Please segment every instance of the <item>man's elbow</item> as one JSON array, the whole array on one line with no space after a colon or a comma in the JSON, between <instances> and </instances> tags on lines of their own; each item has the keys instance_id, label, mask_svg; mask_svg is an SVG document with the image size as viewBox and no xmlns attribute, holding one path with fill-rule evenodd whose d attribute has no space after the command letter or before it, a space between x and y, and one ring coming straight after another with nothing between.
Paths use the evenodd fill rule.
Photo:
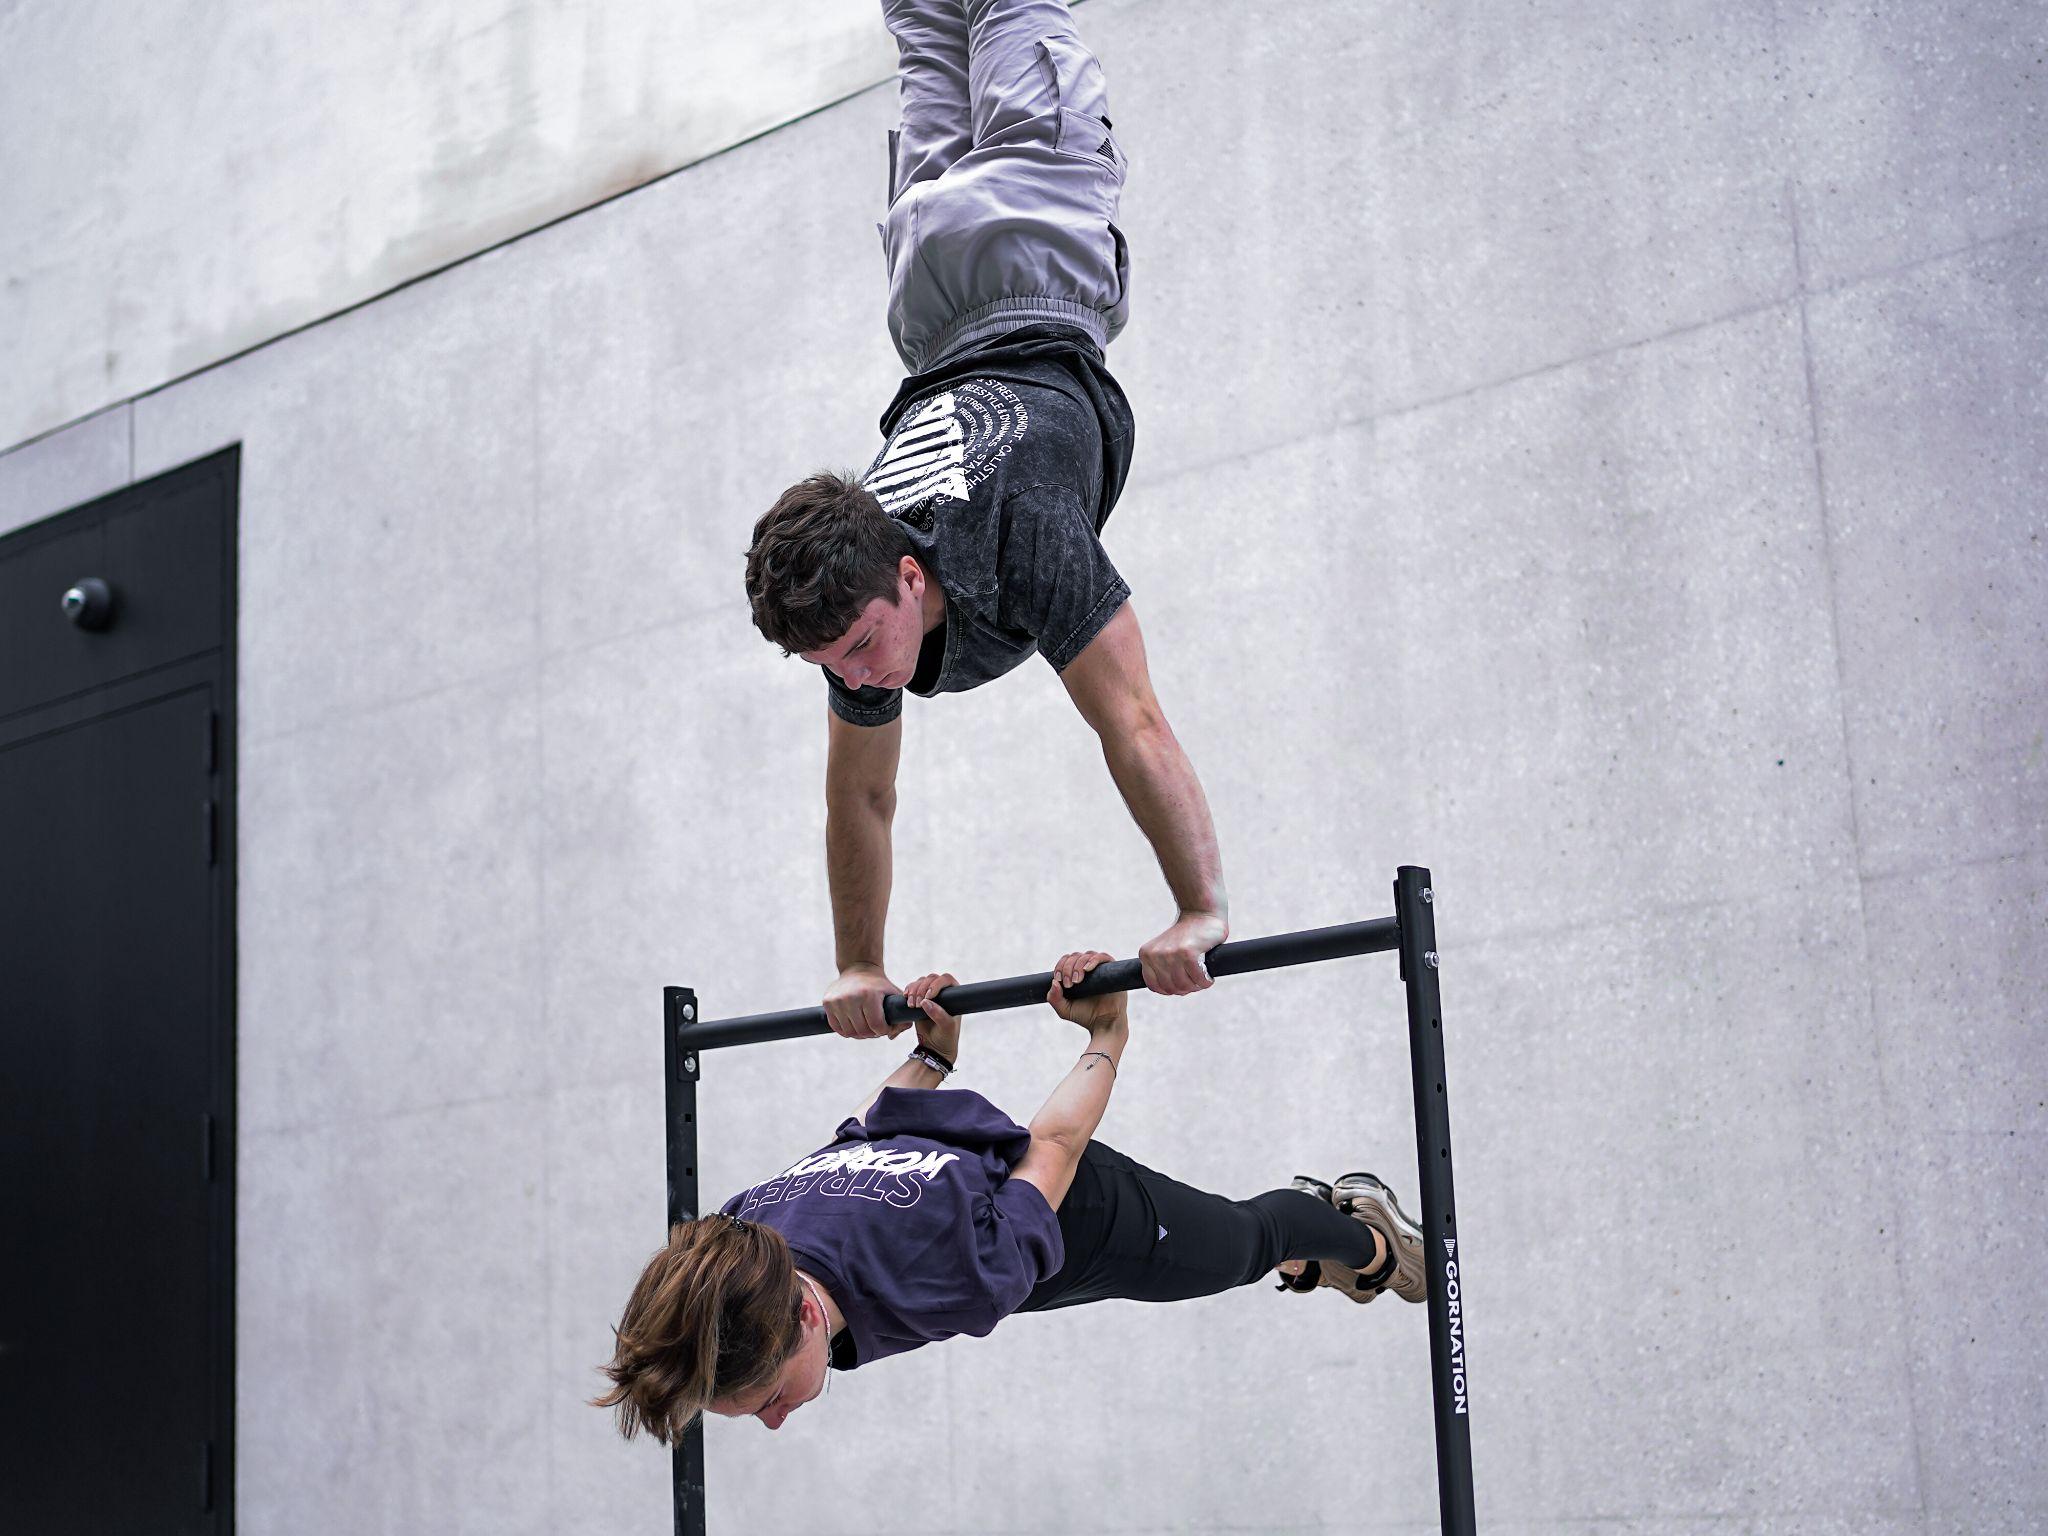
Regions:
<instances>
[{"instance_id":1,"label":"man's elbow","mask_svg":"<svg viewBox=\"0 0 2048 1536\"><path fill-rule=\"evenodd\" d=\"M897 793L893 784L886 785L838 786L828 785L826 796L828 816L835 819L845 817L887 825L892 823L897 804Z\"/></svg>"},{"instance_id":2,"label":"man's elbow","mask_svg":"<svg viewBox=\"0 0 2048 1536\"><path fill-rule=\"evenodd\" d=\"M1178 750L1178 743L1170 725L1155 703L1138 702L1117 712L1098 726L1097 733L1104 751L1113 757L1120 755L1142 760Z\"/></svg>"}]
</instances>

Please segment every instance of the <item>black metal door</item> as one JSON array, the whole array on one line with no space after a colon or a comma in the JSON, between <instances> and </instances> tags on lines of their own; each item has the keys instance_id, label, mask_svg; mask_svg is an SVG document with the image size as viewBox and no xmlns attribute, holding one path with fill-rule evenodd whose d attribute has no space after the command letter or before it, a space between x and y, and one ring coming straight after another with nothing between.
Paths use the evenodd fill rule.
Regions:
<instances>
[{"instance_id":1,"label":"black metal door","mask_svg":"<svg viewBox=\"0 0 2048 1536\"><path fill-rule=\"evenodd\" d=\"M0 1148L0 1526L26 1532L227 1532L232 1412L232 566L235 456L229 452L0 540Z\"/></svg>"}]
</instances>

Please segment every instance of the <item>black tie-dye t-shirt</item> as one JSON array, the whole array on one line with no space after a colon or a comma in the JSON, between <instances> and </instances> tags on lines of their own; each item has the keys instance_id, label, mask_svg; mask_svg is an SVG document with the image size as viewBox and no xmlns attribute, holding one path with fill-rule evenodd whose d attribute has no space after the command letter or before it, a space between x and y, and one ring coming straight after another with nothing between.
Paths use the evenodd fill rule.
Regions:
<instances>
[{"instance_id":1,"label":"black tie-dye t-shirt","mask_svg":"<svg viewBox=\"0 0 2048 1536\"><path fill-rule=\"evenodd\" d=\"M1134 428L1128 403L1091 341L1057 326L1033 326L904 383L882 419L885 445L861 480L905 528L921 561L946 596L946 620L927 636L909 690L922 696L969 690L1003 675L1037 651L1059 672L1074 660L1131 595L1099 539L1128 473ZM847 689L829 669L823 669L834 713L854 725L883 726L900 713L902 689Z\"/></svg>"}]
</instances>

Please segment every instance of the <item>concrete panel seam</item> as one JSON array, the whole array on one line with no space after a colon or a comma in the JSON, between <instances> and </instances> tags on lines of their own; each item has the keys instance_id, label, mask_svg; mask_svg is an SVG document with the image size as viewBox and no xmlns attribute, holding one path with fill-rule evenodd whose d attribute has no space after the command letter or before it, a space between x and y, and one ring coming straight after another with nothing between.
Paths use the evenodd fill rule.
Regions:
<instances>
[{"instance_id":1,"label":"concrete panel seam","mask_svg":"<svg viewBox=\"0 0 2048 1536\"><path fill-rule=\"evenodd\" d=\"M392 709L400 708L471 688L524 678L528 666L523 663L466 675L414 692L392 695L361 706L339 709L307 719L281 729L254 731L245 722L240 736L244 747L269 745L287 741L343 723L372 719Z\"/></svg>"},{"instance_id":2,"label":"concrete panel seam","mask_svg":"<svg viewBox=\"0 0 2048 1536\"><path fill-rule=\"evenodd\" d=\"M544 827L547 801L547 710L548 664L544 648L545 561L541 553L545 489L545 415L542 379L543 359L537 333L527 339L529 426L526 436L529 456L527 479L532 552L531 578L534 663L532 668L534 781ZM541 1301L544 1367L548 1382L558 1380L556 1263L557 1237L554 1219L553 1180L559 1129L552 1094L547 1098L547 1130L539 1172L540 1263L544 1281ZM543 834L535 839L533 893L538 973L536 1005L541 1039L550 1039L551 960L553 953L548 926L548 838ZM543 1490L549 1521L557 1517L559 1440L557 1415L543 1414Z\"/></svg>"},{"instance_id":3,"label":"concrete panel seam","mask_svg":"<svg viewBox=\"0 0 2048 1536\"><path fill-rule=\"evenodd\" d=\"M1918 879L1931 874L1956 873L2042 859L2043 851L2035 846L2025 846L2014 850L1959 859L1873 869L1861 872L1859 877L1866 886L1879 885L1894 881Z\"/></svg>"},{"instance_id":4,"label":"concrete panel seam","mask_svg":"<svg viewBox=\"0 0 2048 1536\"><path fill-rule=\"evenodd\" d=\"M2039 224L1949 249L1889 268L1817 287L1808 287L1802 270L1796 292L1652 335L1629 340L1486 381L1450 393L1347 416L1336 417L1315 430L1288 437L1279 437L1153 474L1135 471L1126 489L1151 489L1277 451L1336 437L1351 429L1433 409L1551 374L1779 310L1790 303L1830 297L1868 285L1890 281L1919 269L2048 234L2048 224Z\"/></svg>"},{"instance_id":5,"label":"concrete panel seam","mask_svg":"<svg viewBox=\"0 0 2048 1536\"><path fill-rule=\"evenodd\" d=\"M1863 838L1857 774L1850 736L1837 581L1837 564L1821 426L1809 307L1805 253L1794 179L1786 178L1785 203L1799 288L1798 305L1801 355L1821 541L1826 599L1836 682L1841 757L1848 779L1851 840L1855 867L1857 922L1863 945L1862 972L1877 1096L1887 1132L1897 1124L1897 1110L1890 1091L1874 969L1869 961L1872 950L1867 890L1863 876ZM1885 1184L1889 1207L1884 1214L1887 1229L1894 1235L1892 1276L1895 1284L1895 1302L1902 1325L1901 1341L1915 1484L1923 1526L1928 1518L1928 1496L1921 1413L1922 1391L1915 1372L1914 1328L1903 1250L1896 1164ZM1881 1156L1892 1157L1890 1137Z\"/></svg>"},{"instance_id":6,"label":"concrete panel seam","mask_svg":"<svg viewBox=\"0 0 2048 1536\"><path fill-rule=\"evenodd\" d=\"M895 83L894 75L813 107L800 114L642 182L556 216L526 230L449 261L382 290L159 383L122 400L111 402L77 420L85 420L122 405L133 405L263 351L272 346L369 307L405 291L688 172L806 120ZM23 446L76 424L64 423L14 446Z\"/></svg>"},{"instance_id":7,"label":"concrete panel seam","mask_svg":"<svg viewBox=\"0 0 2048 1536\"><path fill-rule=\"evenodd\" d=\"M1802 276L1802 293L1809 299L1831 298L1869 286L1887 283L1920 270L1987 251L2048 236L2048 222L2025 226L1991 238L1971 241L1927 256L1811 288L1806 287Z\"/></svg>"},{"instance_id":8,"label":"concrete panel seam","mask_svg":"<svg viewBox=\"0 0 2048 1536\"><path fill-rule=\"evenodd\" d=\"M643 639L673 631L685 630L702 623L739 618L745 621L740 634L751 628L751 610L744 598L734 599L729 598L681 617L654 621L590 639L554 646L539 653L544 659L569 660L628 640ZM739 570L740 561L737 552L734 558L735 573ZM741 585L736 578L732 585Z\"/></svg>"},{"instance_id":9,"label":"concrete panel seam","mask_svg":"<svg viewBox=\"0 0 2048 1536\"><path fill-rule=\"evenodd\" d=\"M528 1103L545 1109L552 1090L523 1090L446 1099L371 1114L295 1119L253 1124L245 1113L243 1128L244 1135L277 1136L294 1136L436 1118L450 1111Z\"/></svg>"},{"instance_id":10,"label":"concrete panel seam","mask_svg":"<svg viewBox=\"0 0 2048 1536\"><path fill-rule=\"evenodd\" d=\"M1481 955L1498 946L1509 947L1566 940L1571 937L1636 927L1647 917L1682 918L1719 909L1738 909L1755 905L1754 897L1723 895L1670 903L1632 902L1623 913L1602 921L1581 921L1528 925L1506 925L1498 928L1474 931L1470 919L1463 920L1457 941L1449 952L1462 956ZM1778 888L1778 895L1798 894L1804 887L1796 882ZM1841 871L1844 880L1858 878L1852 868Z\"/></svg>"},{"instance_id":11,"label":"concrete panel seam","mask_svg":"<svg viewBox=\"0 0 2048 1536\"><path fill-rule=\"evenodd\" d=\"M60 435L70 432L112 412L131 407L136 396L125 399L112 401L100 407L11 444L0 446L0 459L25 451ZM131 415L130 432L132 442L133 427ZM132 481L132 457L130 475Z\"/></svg>"},{"instance_id":12,"label":"concrete panel seam","mask_svg":"<svg viewBox=\"0 0 2048 1536\"><path fill-rule=\"evenodd\" d=\"M820 113L865 95L891 82L877 82L719 151L556 218L178 376L5 447L0 456L26 448L113 410L129 407L381 301L507 247L654 186ZM1331 436L1351 426L1425 410L1586 362L1593 361L1773 310L1798 295L1790 294L1687 325L1579 354L1452 392L1336 420L1320 431L1278 439L1175 470L1157 478L1134 474L1131 485L1170 484L1176 479L1275 449ZM1828 297L1979 251L2048 234L2048 222L2024 227L1818 287L1808 287L1801 275L1799 292L1809 298ZM134 474L132 418L130 482Z\"/></svg>"},{"instance_id":13,"label":"concrete panel seam","mask_svg":"<svg viewBox=\"0 0 2048 1536\"><path fill-rule=\"evenodd\" d=\"M1424 412L1577 367L1783 309L1799 296L1789 294L1762 304L1748 306L1648 337L1638 338L1482 382L1454 392L1335 419L1314 430L1202 460L1154 477L1133 474L1131 486L1148 488L1169 485L1179 480L1284 449L1334 438L1359 426L1369 426Z\"/></svg>"}]
</instances>

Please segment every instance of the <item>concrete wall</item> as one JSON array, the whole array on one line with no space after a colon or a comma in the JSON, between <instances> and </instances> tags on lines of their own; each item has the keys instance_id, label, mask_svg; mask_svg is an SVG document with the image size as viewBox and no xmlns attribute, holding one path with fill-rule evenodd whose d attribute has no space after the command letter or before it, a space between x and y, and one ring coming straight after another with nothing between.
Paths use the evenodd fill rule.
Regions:
<instances>
[{"instance_id":1,"label":"concrete wall","mask_svg":"<svg viewBox=\"0 0 2048 1536\"><path fill-rule=\"evenodd\" d=\"M1856 11L1778 0L1590 9L1103 0L1086 8L1130 152L1136 318L1112 357L1141 418L1137 468L1107 542L1134 586L1161 695L1211 793L1242 934L1386 913L1397 862L1434 866L1467 1252L1478 1497L1486 1530L1660 1536L2034 1531L2048 1521L2048 1347L2036 1302L2048 1241L2048 767L2043 731L2048 203L2037 8L1950 3ZM738 579L749 520L798 471L864 461L894 379L872 226L893 94L882 89L0 461L0 527L238 440L244 443L239 1514L245 1533L661 1530L665 1460L584 1406L628 1285L662 1229L658 988L694 984L713 1014L804 1002L827 978L820 684L748 629ZM1111 1305L1006 1326L849 1375L778 1434L722 1421L709 1434L714 1529L918 1533L1427 1529L1435 1514L1423 1311L1252 1291L1169 1309ZM1128 953L1163 919L1160 881L1055 678L1035 664L990 689L907 711L893 969L1006 975L1084 941ZM1399 986L1378 956L1147 1004L1103 1135L1144 1160L1232 1193L1364 1165L1414 1181ZM706 1189L724 1193L824 1138L901 1050L805 1041L712 1057L705 1076ZM1009 1018L968 1025L961 1081L1027 1115L1071 1054L1063 1025Z\"/></svg>"},{"instance_id":2,"label":"concrete wall","mask_svg":"<svg viewBox=\"0 0 2048 1536\"><path fill-rule=\"evenodd\" d=\"M228 6L93 0L14 0L0 7L0 274L0 445L11 445L206 366L658 176L889 76L895 52L869 9L796 0L665 0L629 5L521 0L261 0Z\"/></svg>"}]
</instances>

